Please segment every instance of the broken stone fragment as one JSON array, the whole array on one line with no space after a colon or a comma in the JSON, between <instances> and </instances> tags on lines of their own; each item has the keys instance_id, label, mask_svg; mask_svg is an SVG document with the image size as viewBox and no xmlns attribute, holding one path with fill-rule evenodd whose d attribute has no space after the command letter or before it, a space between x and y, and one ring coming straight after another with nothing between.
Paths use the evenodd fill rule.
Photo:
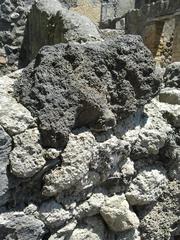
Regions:
<instances>
[{"instance_id":1,"label":"broken stone fragment","mask_svg":"<svg viewBox=\"0 0 180 240\"><path fill-rule=\"evenodd\" d=\"M159 101L162 102L175 105L176 104L180 105L180 90L175 88L166 88L162 89L159 95Z\"/></svg>"},{"instance_id":2,"label":"broken stone fragment","mask_svg":"<svg viewBox=\"0 0 180 240\"><path fill-rule=\"evenodd\" d=\"M93 217L85 218L82 224L76 228L75 229L72 234L69 238L69 240L85 240L83 239L90 240L100 240L105 239L105 226L101 218L96 216Z\"/></svg>"},{"instance_id":3,"label":"broken stone fragment","mask_svg":"<svg viewBox=\"0 0 180 240\"><path fill-rule=\"evenodd\" d=\"M10 154L9 158L10 158L11 169L12 173L18 177L25 178L34 176L37 172L39 172L41 168L45 165L46 161L43 157L43 150L40 144L40 137L39 132L37 128L33 128L35 129L29 129L25 131L25 132L15 136L14 139L14 148Z\"/></svg>"},{"instance_id":4,"label":"broken stone fragment","mask_svg":"<svg viewBox=\"0 0 180 240\"><path fill-rule=\"evenodd\" d=\"M51 200L44 202L40 207L39 212L39 216L42 221L49 227L53 229L53 228L57 229L64 225L72 216L69 211L67 211L63 208L64 207L53 200Z\"/></svg>"},{"instance_id":5,"label":"broken stone fragment","mask_svg":"<svg viewBox=\"0 0 180 240\"><path fill-rule=\"evenodd\" d=\"M168 180L167 180L164 169L157 169L154 168L150 169L144 170L137 175L132 181L126 194L126 197L130 205L142 205L157 201L158 197L163 193L163 189L167 183Z\"/></svg>"},{"instance_id":6,"label":"broken stone fragment","mask_svg":"<svg viewBox=\"0 0 180 240\"><path fill-rule=\"evenodd\" d=\"M15 238L19 240L37 240L42 239L45 234L45 226L43 222L35 218L36 217L26 215L22 212L7 212L9 213L4 213L0 214L0 239L15 239Z\"/></svg>"},{"instance_id":7,"label":"broken stone fragment","mask_svg":"<svg viewBox=\"0 0 180 240\"><path fill-rule=\"evenodd\" d=\"M9 161L8 157L11 150L11 140L10 136L6 133L2 127L0 125L0 206L5 205L8 200L10 196L9 187L9 183L7 173L7 166L9 165Z\"/></svg>"},{"instance_id":8,"label":"broken stone fragment","mask_svg":"<svg viewBox=\"0 0 180 240\"><path fill-rule=\"evenodd\" d=\"M167 66L164 76L165 86L167 87L171 87L180 88L180 62L174 62Z\"/></svg>"},{"instance_id":9,"label":"broken stone fragment","mask_svg":"<svg viewBox=\"0 0 180 240\"><path fill-rule=\"evenodd\" d=\"M100 213L104 220L106 222L110 229L116 232L120 232L125 231L130 229L134 229L138 228L139 224L139 220L135 213L132 211L131 211L128 203L126 199L125 195L119 195L121 196L115 195L114 196L106 198L104 203L102 207L101 208Z\"/></svg>"},{"instance_id":10,"label":"broken stone fragment","mask_svg":"<svg viewBox=\"0 0 180 240\"><path fill-rule=\"evenodd\" d=\"M11 135L19 134L20 133L24 131L29 127L35 126L35 123L33 118L28 110L22 105L18 103L14 97L14 92L13 87L15 82L21 75L22 71L20 70L15 72L8 76L6 76L0 77L0 123L7 132Z\"/></svg>"}]
</instances>

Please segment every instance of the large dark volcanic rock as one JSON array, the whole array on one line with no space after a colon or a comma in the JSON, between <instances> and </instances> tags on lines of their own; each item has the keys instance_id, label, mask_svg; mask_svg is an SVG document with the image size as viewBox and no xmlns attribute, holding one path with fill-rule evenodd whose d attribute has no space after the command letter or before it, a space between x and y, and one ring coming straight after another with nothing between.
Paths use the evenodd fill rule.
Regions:
<instances>
[{"instance_id":1,"label":"large dark volcanic rock","mask_svg":"<svg viewBox=\"0 0 180 240\"><path fill-rule=\"evenodd\" d=\"M17 94L20 100L31 112L37 119L42 138L42 144L46 147L64 147L67 142L69 133L73 129L84 126L90 127L97 131L103 131L114 126L117 122L135 112L140 107L146 104L151 98L157 94L160 83L154 74L154 64L150 52L144 45L140 37L127 35L113 40L98 42L91 42L83 44L74 43L43 47L40 51L36 58L25 70L22 78L17 84Z\"/></svg>"}]
</instances>

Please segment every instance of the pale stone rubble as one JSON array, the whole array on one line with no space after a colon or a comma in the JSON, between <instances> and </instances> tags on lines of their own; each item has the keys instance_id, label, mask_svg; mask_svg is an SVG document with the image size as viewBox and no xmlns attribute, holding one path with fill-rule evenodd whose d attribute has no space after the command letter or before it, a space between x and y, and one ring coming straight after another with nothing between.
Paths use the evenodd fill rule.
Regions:
<instances>
[{"instance_id":1,"label":"pale stone rubble","mask_svg":"<svg viewBox=\"0 0 180 240\"><path fill-rule=\"evenodd\" d=\"M43 149L40 144L40 135L32 117L27 109L27 115L21 118L19 122L20 130L16 131L12 131L12 124L9 125L1 123L5 130L11 133L14 142L14 146L9 156L10 162L10 172L20 178L31 178L44 169L48 156L51 162L60 157L61 167L57 167L49 173L45 174L44 185L42 193L47 196L58 196L57 198L45 201L39 207L31 204L23 212L3 214L0 215L0 229L4 229L8 222L13 229L17 228L16 223L11 224L8 219L8 216L16 216L19 225L28 224L24 222L23 217L26 221L33 220L36 227L41 224L39 229L35 230L33 225L28 225L34 229L31 233L35 239L40 239L35 237L38 230L42 237L45 233L45 226L55 233L51 234L48 240L70 239L68 240L80 239L113 239L116 234L117 239L138 240L142 239L138 228L147 223L150 227L153 223L154 219L153 211L157 211L155 207L143 220L139 219L135 212L132 210L132 206L146 206L156 203L159 209L161 206L158 200L163 194L171 183L168 179L169 174L173 179L177 190L176 182L179 178L179 158L178 152L179 146L175 143L170 145L167 149L165 148L164 156L170 159L174 162L167 172L162 165L147 166L141 163L139 168L137 161L145 158L147 162L149 158L158 156L160 152L169 142L168 138L173 134L174 122L167 122L168 118L164 113L167 112L173 113L179 106L179 102L174 102L169 95L170 90L165 88L160 93L159 97L155 99L145 107L146 120L144 126L138 126L122 135L121 139L115 136L111 135L109 139L102 135L97 138L87 129L82 129L75 133L70 134L68 144L63 152L53 149ZM110 179L119 179L122 177L129 182L128 186L124 193L115 192L113 196L108 196L108 189L105 188L91 194L82 201L80 195L75 205L73 198L76 199L76 194L86 191ZM14 98L12 85L19 75L19 72L5 78L9 80L8 82L1 81L1 85L8 86L11 91L4 92L4 97L0 103L4 105L3 100L7 101ZM66 190L75 194L70 201L71 207L67 201L63 202L62 199L66 194ZM25 109L21 104L16 103L18 107L16 109L16 117L22 112L18 109ZM1 205L8 201L9 197L8 193L1 198ZM109 235L102 219L104 220L109 228L113 233ZM23 234L17 232L19 239L26 239ZM28 118L31 120L29 125L23 124ZM171 218L173 223L176 218L174 211ZM177 94L179 89L175 89L171 94ZM163 94L163 101L160 95L167 92L167 98ZM17 121L15 116L13 126ZM59 196L63 191L65 195ZM1 230L3 235L6 230ZM160 236L163 233L157 232ZM90 179L90 175L95 177ZM176 202L173 207L177 207ZM78 224L83 221L82 225ZM171 217L171 209L169 213ZM135 159L135 162L130 159ZM98 139L102 141L97 142Z\"/></svg>"},{"instance_id":2,"label":"pale stone rubble","mask_svg":"<svg viewBox=\"0 0 180 240\"><path fill-rule=\"evenodd\" d=\"M158 95L159 87L159 81L156 75L151 75L154 67L147 49L145 59L152 65L144 64L144 51L139 56L135 49L138 42L140 48L144 48L139 39L129 37L123 39L123 54L129 51L128 40L137 57L131 56L130 65L128 59L129 55L120 59L118 53L114 62L114 52L119 50L115 44L111 50L113 55L109 59L108 68L114 67L113 71L108 72L105 64L96 70L96 74L89 75L94 67L89 69L86 77L84 72L86 64L82 70L78 65L79 58L63 58L70 70L64 69L64 77L62 85L58 85L62 69L53 65L52 69L44 73L44 69L37 66L41 61L41 53L37 58L22 74L21 70L0 78L0 239L5 240L131 240L163 240L177 240L180 232L178 211L179 205L180 155L180 67L179 63L172 64L166 69L161 90ZM24 94L23 104L15 86L21 82L21 91L24 87L22 81L27 73L30 80L34 72L38 73L29 88L28 97ZM60 103L55 101L67 90L69 77L75 73L72 84L72 97L66 94ZM87 44L87 51L100 51L102 42ZM129 79L134 72L134 77L138 75L137 82L141 86L137 89ZM71 109L62 125L58 124L66 109ZM71 12L67 14L63 13L70 30L72 28L70 18ZM46 89L41 87L42 76L50 83ZM124 79L118 86L119 92L115 91L117 82L112 76ZM78 81L80 74L85 77L87 85L83 93L84 82ZM73 49L80 49L86 45L71 43ZM129 64L126 70L119 71L118 65ZM103 74L107 74L104 79L109 81L108 86L104 87L105 81L101 82ZM40 111L46 104L46 109L36 115L31 109ZM103 60L98 58L94 60L90 58L88 64ZM151 76L144 86L144 80L147 73ZM58 104L62 105L62 111L60 115L57 109ZM118 113L124 111L125 118L121 119ZM30 99L33 108L25 106ZM74 121L78 112L79 125ZM39 90L41 94L41 99L36 98ZM89 112L84 112L84 106L88 107ZM43 60L46 68L50 64ZM64 127L65 131L60 131L59 127ZM98 97L102 90L103 98ZM62 49L70 47L64 44ZM52 72L58 75L46 75ZM93 121L86 125L89 119ZM112 46L108 45L108 52ZM63 133L66 138L61 138ZM50 143L45 146L44 142ZM107 124L106 128L101 127ZM101 128L96 128L99 124ZM94 124L95 119L98 123Z\"/></svg>"}]
</instances>

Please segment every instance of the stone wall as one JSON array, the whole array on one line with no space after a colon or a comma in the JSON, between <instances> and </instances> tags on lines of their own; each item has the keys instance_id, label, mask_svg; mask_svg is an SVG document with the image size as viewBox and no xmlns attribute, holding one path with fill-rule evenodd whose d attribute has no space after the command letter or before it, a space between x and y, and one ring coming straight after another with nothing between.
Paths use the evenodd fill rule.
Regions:
<instances>
[{"instance_id":1,"label":"stone wall","mask_svg":"<svg viewBox=\"0 0 180 240\"><path fill-rule=\"evenodd\" d=\"M173 48L173 52L172 59L174 62L179 61L180 61L180 15L176 15L178 16L175 16L175 26L174 37Z\"/></svg>"},{"instance_id":2,"label":"stone wall","mask_svg":"<svg viewBox=\"0 0 180 240\"><path fill-rule=\"evenodd\" d=\"M180 22L179 18L180 12L179 13L180 5L180 0L175 1L171 0L162 1L159 0L155 1L140 1L142 2L137 1L136 6L140 9L135 9L131 11L126 14L126 33L134 34L138 34L142 36L145 43L152 52L158 64L162 66L166 65L172 61L180 61L179 46L180 39L179 32L179 26Z\"/></svg>"}]
</instances>

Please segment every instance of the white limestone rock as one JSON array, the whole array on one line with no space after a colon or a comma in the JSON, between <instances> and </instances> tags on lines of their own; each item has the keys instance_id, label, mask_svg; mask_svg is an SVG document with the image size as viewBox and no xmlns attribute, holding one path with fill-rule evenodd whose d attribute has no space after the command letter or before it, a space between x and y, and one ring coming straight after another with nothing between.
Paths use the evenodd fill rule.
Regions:
<instances>
[{"instance_id":1,"label":"white limestone rock","mask_svg":"<svg viewBox=\"0 0 180 240\"><path fill-rule=\"evenodd\" d=\"M22 105L18 103L14 96L14 91L13 87L14 83L21 75L22 70L18 70L20 71L15 72L8 76L6 76L0 77L0 125L11 135L15 135L23 132L30 127L35 126L35 123L33 117L32 117L30 112Z\"/></svg>"},{"instance_id":2,"label":"white limestone rock","mask_svg":"<svg viewBox=\"0 0 180 240\"><path fill-rule=\"evenodd\" d=\"M39 132L37 128L33 128L35 129L29 129L25 131L25 132L15 136L14 139L14 148L10 154L9 158L10 158L11 169L12 173L18 177L24 178L31 177L37 173L45 164L46 162L44 158L43 157L43 150L40 144L39 145L40 136Z\"/></svg>"},{"instance_id":3,"label":"white limestone rock","mask_svg":"<svg viewBox=\"0 0 180 240\"><path fill-rule=\"evenodd\" d=\"M106 222L110 229L116 232L120 232L132 229L134 229L138 228L139 224L139 220L135 213L132 211L131 211L128 203L126 199L125 195L119 195L121 196L115 195L114 196L106 198L104 204L101 208L100 213L104 220Z\"/></svg>"},{"instance_id":4,"label":"white limestone rock","mask_svg":"<svg viewBox=\"0 0 180 240\"><path fill-rule=\"evenodd\" d=\"M40 219L44 222L45 222L46 225L51 228L59 228L69 220L72 216L69 211L66 211L61 204L59 204L53 200L50 200L45 202L40 206L39 213Z\"/></svg>"},{"instance_id":5,"label":"white limestone rock","mask_svg":"<svg viewBox=\"0 0 180 240\"><path fill-rule=\"evenodd\" d=\"M62 159L62 164L61 168L57 168L47 175L45 177L45 185L43 188L43 194L47 196L52 196L63 190L69 189L71 187L76 185L78 181L79 181L88 173L89 169L89 164L93 157L93 147L95 140L94 136L89 132L83 132L81 133L76 135L74 134L70 134L69 139L69 141L62 155L63 161Z\"/></svg>"},{"instance_id":6,"label":"white limestone rock","mask_svg":"<svg viewBox=\"0 0 180 240\"><path fill-rule=\"evenodd\" d=\"M71 221L69 222L64 226L66 227L63 227L54 234L52 235L51 236L48 240L59 240L59 239L63 240L65 239L72 234L73 231L77 225L77 222L74 218L73 220L69 220Z\"/></svg>"},{"instance_id":7,"label":"white limestone rock","mask_svg":"<svg viewBox=\"0 0 180 240\"><path fill-rule=\"evenodd\" d=\"M105 239L105 234L104 236L105 228L105 227L102 221L99 217L93 217L89 218L86 218L84 221L84 222L83 226L80 226L74 230L72 234L69 239L70 240L100 240Z\"/></svg>"},{"instance_id":8,"label":"white limestone rock","mask_svg":"<svg viewBox=\"0 0 180 240\"><path fill-rule=\"evenodd\" d=\"M158 101L155 99L153 99L150 104L146 104L144 111L147 116L146 121L140 130L132 130L131 135L128 132L127 135L123 137L127 140L132 137L133 134L134 136L134 141L132 151L132 157L136 159L150 157L148 156L158 155L161 148L163 148L169 135L173 131L171 125L167 123L159 109Z\"/></svg>"},{"instance_id":9,"label":"white limestone rock","mask_svg":"<svg viewBox=\"0 0 180 240\"><path fill-rule=\"evenodd\" d=\"M88 217L99 214L101 206L104 204L105 197L104 196L102 193L94 193L89 199L81 204L75 209L74 214L78 219L85 217Z\"/></svg>"},{"instance_id":10,"label":"white limestone rock","mask_svg":"<svg viewBox=\"0 0 180 240\"><path fill-rule=\"evenodd\" d=\"M154 168L150 169L144 170L137 175L132 181L126 194L126 197L130 205L141 205L148 204L157 200L160 195L162 194L164 186L166 185L167 181L167 180L164 169L159 169Z\"/></svg>"}]
</instances>

